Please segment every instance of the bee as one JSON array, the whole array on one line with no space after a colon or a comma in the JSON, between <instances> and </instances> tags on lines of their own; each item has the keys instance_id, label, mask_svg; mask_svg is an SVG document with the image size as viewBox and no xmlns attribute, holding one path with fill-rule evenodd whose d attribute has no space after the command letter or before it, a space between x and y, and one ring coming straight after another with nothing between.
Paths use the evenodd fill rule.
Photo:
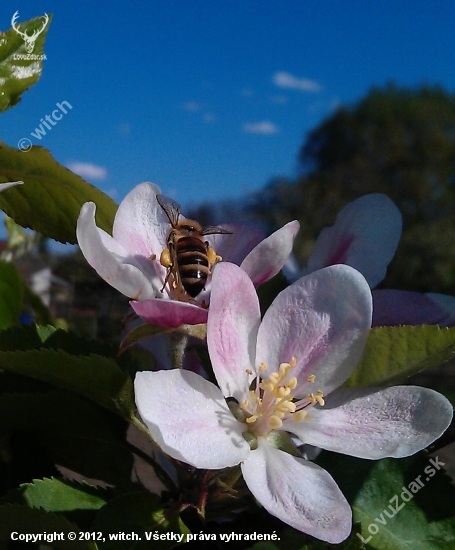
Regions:
<instances>
[{"instance_id":1,"label":"bee","mask_svg":"<svg viewBox=\"0 0 455 550\"><path fill-rule=\"evenodd\" d=\"M166 242L168 247L161 252L160 263L168 269L161 293L172 274L173 279L172 286L177 289L179 296L184 290L192 298L196 297L205 287L211 266L222 259L209 244L203 237L212 234L231 234L231 232L220 227L212 226L202 227L198 222L187 219L179 220L181 206L171 199L159 193L156 197L159 204L164 211L171 225Z\"/></svg>"}]
</instances>

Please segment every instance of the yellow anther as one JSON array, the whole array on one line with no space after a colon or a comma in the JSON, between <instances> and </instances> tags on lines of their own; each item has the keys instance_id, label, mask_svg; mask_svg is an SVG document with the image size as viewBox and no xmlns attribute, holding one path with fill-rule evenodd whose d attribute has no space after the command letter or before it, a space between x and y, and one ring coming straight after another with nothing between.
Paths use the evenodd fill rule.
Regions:
<instances>
[{"instance_id":1,"label":"yellow anther","mask_svg":"<svg viewBox=\"0 0 455 550\"><path fill-rule=\"evenodd\" d=\"M317 402L317 400L315 396L313 395L315 394L309 394L308 393L307 398L310 402L311 403L313 404Z\"/></svg>"},{"instance_id":2,"label":"yellow anther","mask_svg":"<svg viewBox=\"0 0 455 550\"><path fill-rule=\"evenodd\" d=\"M309 381L307 382L314 383L316 378L315 375L310 375L311 376L308 376L307 380Z\"/></svg>"},{"instance_id":3,"label":"yellow anther","mask_svg":"<svg viewBox=\"0 0 455 550\"><path fill-rule=\"evenodd\" d=\"M287 412L294 413L296 409L296 405L293 402L289 401L284 401L278 405L276 409L282 411Z\"/></svg>"},{"instance_id":4,"label":"yellow anther","mask_svg":"<svg viewBox=\"0 0 455 550\"><path fill-rule=\"evenodd\" d=\"M277 383L279 381L280 377L278 373L276 372L272 372L269 376L269 380L275 383Z\"/></svg>"},{"instance_id":5,"label":"yellow anther","mask_svg":"<svg viewBox=\"0 0 455 550\"><path fill-rule=\"evenodd\" d=\"M296 377L292 377L286 382L286 386L292 390L296 387L298 382Z\"/></svg>"},{"instance_id":6,"label":"yellow anther","mask_svg":"<svg viewBox=\"0 0 455 550\"><path fill-rule=\"evenodd\" d=\"M291 366L287 363L281 363L279 367L279 373L280 377L283 377L288 371L290 367Z\"/></svg>"},{"instance_id":7,"label":"yellow anther","mask_svg":"<svg viewBox=\"0 0 455 550\"><path fill-rule=\"evenodd\" d=\"M272 429L277 429L281 427L282 425L282 420L276 415L272 415L269 420L268 422L268 426Z\"/></svg>"},{"instance_id":8,"label":"yellow anther","mask_svg":"<svg viewBox=\"0 0 455 550\"><path fill-rule=\"evenodd\" d=\"M264 372L267 368L266 362L265 364L264 362L260 364L259 368L259 372Z\"/></svg>"},{"instance_id":9,"label":"yellow anther","mask_svg":"<svg viewBox=\"0 0 455 550\"><path fill-rule=\"evenodd\" d=\"M290 363L289 362L290 367L294 367L295 366L297 361L295 357L292 357Z\"/></svg>"},{"instance_id":10,"label":"yellow anther","mask_svg":"<svg viewBox=\"0 0 455 550\"><path fill-rule=\"evenodd\" d=\"M246 409L249 405L249 401L246 399L242 402L241 407L241 408Z\"/></svg>"},{"instance_id":11,"label":"yellow anther","mask_svg":"<svg viewBox=\"0 0 455 550\"><path fill-rule=\"evenodd\" d=\"M318 390L315 397L316 400L320 406L324 406L325 402L323 398L323 392L319 390Z\"/></svg>"},{"instance_id":12,"label":"yellow anther","mask_svg":"<svg viewBox=\"0 0 455 550\"><path fill-rule=\"evenodd\" d=\"M252 375L253 373L253 371L249 368L247 368L246 371L247 374Z\"/></svg>"},{"instance_id":13,"label":"yellow anther","mask_svg":"<svg viewBox=\"0 0 455 550\"><path fill-rule=\"evenodd\" d=\"M246 418L246 422L250 424L251 424L257 421L258 417L258 415L253 415L253 416Z\"/></svg>"},{"instance_id":14,"label":"yellow anther","mask_svg":"<svg viewBox=\"0 0 455 550\"><path fill-rule=\"evenodd\" d=\"M293 420L296 422L301 422L302 420L306 418L309 419L310 417L310 416L306 411L302 410L300 410L292 415Z\"/></svg>"},{"instance_id":15,"label":"yellow anther","mask_svg":"<svg viewBox=\"0 0 455 550\"><path fill-rule=\"evenodd\" d=\"M274 383L273 383L268 380L265 380L261 382L259 386L262 390L271 392L274 391L275 387L276 387Z\"/></svg>"}]
</instances>

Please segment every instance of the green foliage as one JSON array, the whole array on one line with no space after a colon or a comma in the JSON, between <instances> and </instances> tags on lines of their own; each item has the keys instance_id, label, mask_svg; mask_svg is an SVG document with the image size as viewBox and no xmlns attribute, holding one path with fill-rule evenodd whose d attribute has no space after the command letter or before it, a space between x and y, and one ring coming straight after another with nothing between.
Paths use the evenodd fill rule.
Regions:
<instances>
[{"instance_id":1,"label":"green foliage","mask_svg":"<svg viewBox=\"0 0 455 550\"><path fill-rule=\"evenodd\" d=\"M41 75L43 66L44 45L52 16L50 15L49 20L45 27L35 40L33 51L29 58L20 59L19 56L28 56L23 37L12 28L8 32L0 33L0 80L3 80L0 95L0 113L10 108L19 102L21 94L38 81ZM41 16L18 24L20 31L30 36L43 27L44 20Z\"/></svg>"},{"instance_id":2,"label":"green foliage","mask_svg":"<svg viewBox=\"0 0 455 550\"><path fill-rule=\"evenodd\" d=\"M32 508L41 508L47 511L60 512L79 510L99 510L107 501L98 494L86 483L80 484L68 481L64 481L53 478L50 479L46 478L42 480L35 480L31 483L21 485L20 488L8 494L4 500L10 503L15 502L24 504Z\"/></svg>"},{"instance_id":3,"label":"green foliage","mask_svg":"<svg viewBox=\"0 0 455 550\"><path fill-rule=\"evenodd\" d=\"M53 548L61 550L97 550L96 544L92 542L79 541L78 538L73 542L68 540L67 535L69 532L78 534L79 530L76 525L69 521L65 517L37 508L30 508L13 504L0 506L0 540L5 541L11 541L12 532L33 534L42 536L41 542L47 543L43 533L48 533L51 535L55 533L64 533L66 539L61 541L57 540L47 539ZM23 529L26 525L26 531Z\"/></svg>"},{"instance_id":4,"label":"green foliage","mask_svg":"<svg viewBox=\"0 0 455 550\"><path fill-rule=\"evenodd\" d=\"M402 459L385 459L378 461L370 461L324 453L318 462L334 476L342 491L352 506L354 522L361 522L361 534L369 548L380 550L442 550L455 546L455 488L444 471L443 462L423 452L408 458ZM378 527L369 527L372 523Z\"/></svg>"},{"instance_id":5,"label":"green foliage","mask_svg":"<svg viewBox=\"0 0 455 550\"><path fill-rule=\"evenodd\" d=\"M130 421L134 416L134 401L132 383L129 375L122 371L114 359L88 352L92 346L95 351L100 348L100 344L84 341L84 346L79 349L78 355L71 354L60 348L49 348L59 335L61 343L70 349L78 341L72 342L61 333L65 331L57 331L45 340L46 346L39 349L30 349L0 352L0 363L3 370L29 377L78 393L123 416ZM11 332L5 337L9 340L11 336ZM0 332L0 347L2 342L2 336Z\"/></svg>"},{"instance_id":6,"label":"green foliage","mask_svg":"<svg viewBox=\"0 0 455 550\"><path fill-rule=\"evenodd\" d=\"M376 327L371 330L365 350L361 361L345 384L347 386L384 386L398 383L410 376L428 368L440 366L454 359L455 353L455 328L440 328L436 326L423 326Z\"/></svg>"},{"instance_id":7,"label":"green foliage","mask_svg":"<svg viewBox=\"0 0 455 550\"><path fill-rule=\"evenodd\" d=\"M100 531L104 534L112 533L116 534L120 532L127 533L135 533L142 537L141 541L106 541L99 544L100 550L127 550L132 549L145 550L151 547L164 550L173 548L179 545L175 540L147 540L145 533L164 535L170 533L184 535L191 533L180 518L177 510L164 510L158 496L143 492L136 492L123 495L113 499L101 509L93 525L93 530Z\"/></svg>"},{"instance_id":8,"label":"green foliage","mask_svg":"<svg viewBox=\"0 0 455 550\"><path fill-rule=\"evenodd\" d=\"M13 264L2 261L0 261L0 331L15 324L18 320L22 306L23 290L22 281L16 268Z\"/></svg>"},{"instance_id":9,"label":"green foliage","mask_svg":"<svg viewBox=\"0 0 455 550\"><path fill-rule=\"evenodd\" d=\"M101 485L112 484L124 489L132 489L131 475L133 460L129 446L125 442L126 423L103 409L80 397L67 392L53 390L41 393L4 394L0 396L0 430L4 433L26 433L37 440L47 452L47 456L58 465L85 478L91 479L93 484ZM32 460L37 458L36 454Z\"/></svg>"},{"instance_id":10,"label":"green foliage","mask_svg":"<svg viewBox=\"0 0 455 550\"><path fill-rule=\"evenodd\" d=\"M57 162L45 148L33 147L27 154L0 142L0 182L23 180L24 184L8 190L0 195L0 207L21 226L31 228L45 236L63 242L76 243L76 223L82 206L85 202L92 201L97 205L96 219L98 226L110 233L117 206L112 199Z\"/></svg>"},{"instance_id":11,"label":"green foliage","mask_svg":"<svg viewBox=\"0 0 455 550\"><path fill-rule=\"evenodd\" d=\"M425 292L429 291L455 294L455 187L455 96L437 87L424 87L413 90L389 85L382 88L373 88L366 97L354 105L341 107L310 133L303 146L300 157L301 173L295 180L277 179L257 195L252 208L260 220L266 222L272 231L292 219L298 219L302 227L294 248L301 265L305 264L317 237L323 228L333 224L338 213L346 204L362 195L373 192L385 193L394 201L402 213L404 222L402 239L383 286Z\"/></svg>"}]
</instances>

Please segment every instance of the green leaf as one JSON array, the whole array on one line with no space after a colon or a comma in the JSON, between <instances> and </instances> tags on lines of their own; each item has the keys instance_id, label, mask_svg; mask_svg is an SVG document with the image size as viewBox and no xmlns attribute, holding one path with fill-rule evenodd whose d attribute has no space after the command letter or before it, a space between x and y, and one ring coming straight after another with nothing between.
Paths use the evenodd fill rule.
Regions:
<instances>
[{"instance_id":1,"label":"green leaf","mask_svg":"<svg viewBox=\"0 0 455 550\"><path fill-rule=\"evenodd\" d=\"M21 94L38 81L42 73L44 44L52 16L50 15L49 20L34 42L33 52L29 55L23 38L13 27L7 33L0 33L0 80L3 80L0 95L0 113L15 105L20 99ZM16 25L21 32L31 36L42 28L45 21L44 15ZM24 59L17 59L20 55Z\"/></svg>"},{"instance_id":2,"label":"green leaf","mask_svg":"<svg viewBox=\"0 0 455 550\"><path fill-rule=\"evenodd\" d=\"M371 329L362 360L356 368L350 378L345 382L345 386L379 386L395 384L424 369L442 365L452 359L455 354L455 328L440 328L435 325L424 325L420 326L410 326L376 327Z\"/></svg>"},{"instance_id":3,"label":"green leaf","mask_svg":"<svg viewBox=\"0 0 455 550\"><path fill-rule=\"evenodd\" d=\"M135 410L132 382L129 375L123 372L112 358L92 354L88 356L77 356L71 355L61 350L47 349L43 348L39 350L32 350L8 352L0 352L0 366L3 370L33 378L82 395L129 420L133 419Z\"/></svg>"},{"instance_id":4,"label":"green leaf","mask_svg":"<svg viewBox=\"0 0 455 550\"><path fill-rule=\"evenodd\" d=\"M52 548L64 550L96 550L97 546L94 542L78 540L77 534L79 530L76 525L72 523L62 516L36 508L30 508L13 504L9 504L0 506L0 540L11 542L13 532L17 538L18 534L41 535L41 544L52 544ZM72 541L68 540L68 533L76 533L76 540ZM64 538L64 540L52 540L58 532L60 538ZM38 542L30 538L28 542ZM45 533L49 534L48 538L45 538Z\"/></svg>"},{"instance_id":5,"label":"green leaf","mask_svg":"<svg viewBox=\"0 0 455 550\"><path fill-rule=\"evenodd\" d=\"M408 458L402 459L385 459L378 461L368 461L324 452L318 463L330 471L345 496L352 505L354 522L361 522L361 535L370 548L381 550L442 550L455 547L455 488L442 467L444 463L423 452Z\"/></svg>"},{"instance_id":6,"label":"green leaf","mask_svg":"<svg viewBox=\"0 0 455 550\"><path fill-rule=\"evenodd\" d=\"M64 481L54 478L50 479L46 478L42 480L35 480L31 483L22 484L20 488L9 493L3 501L10 503L16 503L26 505L33 508L41 508L48 511L59 512L78 510L99 510L106 502L105 498L100 496L99 491L95 491L94 488L85 483L81 484L68 481Z\"/></svg>"},{"instance_id":7,"label":"green leaf","mask_svg":"<svg viewBox=\"0 0 455 550\"><path fill-rule=\"evenodd\" d=\"M64 550L96 550L97 546L94 542L79 540L77 536L79 529L72 523L62 516L58 515L38 509L28 508L24 506L12 505L0 506L0 540L11 541L12 533L16 536L20 534L30 534L41 535L41 542L48 543L52 543L52 548ZM67 533L76 533L76 540L72 541L68 540ZM66 540L53 540L58 532L59 538L63 538ZM48 537L44 536L46 532L50 535ZM28 542L37 542L32 539Z\"/></svg>"},{"instance_id":8,"label":"green leaf","mask_svg":"<svg viewBox=\"0 0 455 550\"><path fill-rule=\"evenodd\" d=\"M39 327L36 325L22 325L20 326L11 327L0 333L0 351L8 351L34 349L39 349L48 336L57 329L51 326Z\"/></svg>"},{"instance_id":9,"label":"green leaf","mask_svg":"<svg viewBox=\"0 0 455 550\"><path fill-rule=\"evenodd\" d=\"M0 432L28 433L38 438L46 448L55 463L71 471L93 480L93 484L107 483L130 491L134 486L131 480L131 474L133 467L133 456L125 437L127 426L125 421L93 403L79 396L63 391L51 391L44 394L4 394L0 396ZM22 457L23 461L36 459L33 455L29 457Z\"/></svg>"},{"instance_id":10,"label":"green leaf","mask_svg":"<svg viewBox=\"0 0 455 550\"><path fill-rule=\"evenodd\" d=\"M76 243L76 223L82 206L85 202L92 201L97 205L96 217L97 225L109 233L111 232L117 205L110 197L55 161L46 149L36 146L26 153L6 145L0 142L0 182L23 180L25 184L11 188L0 194L0 207L21 226L28 227L60 242Z\"/></svg>"},{"instance_id":11,"label":"green leaf","mask_svg":"<svg viewBox=\"0 0 455 550\"><path fill-rule=\"evenodd\" d=\"M127 550L131 549L138 550L147 550L151 548L164 550L173 548L181 544L173 540L147 540L145 533L161 535L168 533L183 535L182 543L186 541L186 535L191 533L180 518L177 510L163 509L159 496L144 492L136 492L122 495L111 500L99 511L91 530L103 532L106 536L106 542L99 542L99 548L105 550ZM120 541L108 540L108 534L117 534L122 533L135 533L141 537L142 541Z\"/></svg>"},{"instance_id":12,"label":"green leaf","mask_svg":"<svg viewBox=\"0 0 455 550\"><path fill-rule=\"evenodd\" d=\"M18 320L22 308L23 292L23 286L21 278L15 266L9 262L0 261L0 330L3 330L15 324Z\"/></svg>"}]
</instances>

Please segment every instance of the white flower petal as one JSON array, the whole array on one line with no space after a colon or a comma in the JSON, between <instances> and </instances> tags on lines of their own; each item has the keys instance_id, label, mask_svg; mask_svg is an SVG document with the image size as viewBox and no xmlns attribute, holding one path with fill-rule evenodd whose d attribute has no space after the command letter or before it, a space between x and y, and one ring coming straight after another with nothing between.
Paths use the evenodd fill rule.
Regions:
<instances>
[{"instance_id":1,"label":"white flower petal","mask_svg":"<svg viewBox=\"0 0 455 550\"><path fill-rule=\"evenodd\" d=\"M269 372L277 370L280 363L290 361L295 356L297 363L291 373L303 383L310 375L316 375L314 391L321 390L325 393L329 393L347 379L361 358L371 325L372 305L371 291L364 277L351 267L344 265L335 265L315 272L300 279L279 294L267 311L258 332L257 355L256 363L266 362ZM307 387L302 394L310 393Z\"/></svg>"},{"instance_id":2,"label":"white flower petal","mask_svg":"<svg viewBox=\"0 0 455 550\"><path fill-rule=\"evenodd\" d=\"M244 479L252 493L268 512L295 528L322 540L332 543L340 543L349 535L352 525L351 508L330 474L318 466L303 459L297 458L270 446L263 438L259 438L258 447L241 466Z\"/></svg>"},{"instance_id":3,"label":"white flower petal","mask_svg":"<svg viewBox=\"0 0 455 550\"><path fill-rule=\"evenodd\" d=\"M308 261L307 272L312 272L329 265L340 264L347 264L359 270L365 277L372 288L376 286L384 277L388 265L395 253L401 235L402 223L401 213L391 199L385 195L377 193L371 193L351 202L340 211L336 219L334 226L323 229L318 238Z\"/></svg>"},{"instance_id":4,"label":"white flower petal","mask_svg":"<svg viewBox=\"0 0 455 550\"><path fill-rule=\"evenodd\" d=\"M215 469L233 466L246 459L250 452L249 445L242 436L245 426L233 417L219 389L214 385L193 372L177 369L154 372L149 371L136 373L134 386L138 412L148 428L152 437L165 453L198 468Z\"/></svg>"},{"instance_id":5,"label":"white flower petal","mask_svg":"<svg viewBox=\"0 0 455 550\"><path fill-rule=\"evenodd\" d=\"M22 181L14 181L16 182L12 182L0 183L0 192L4 191L11 187L25 183Z\"/></svg>"},{"instance_id":6,"label":"white flower petal","mask_svg":"<svg viewBox=\"0 0 455 550\"><path fill-rule=\"evenodd\" d=\"M261 242L248 254L240 266L250 277L256 287L274 277L282 268L292 251L294 241L300 227L298 220L290 222Z\"/></svg>"},{"instance_id":7,"label":"white flower petal","mask_svg":"<svg viewBox=\"0 0 455 550\"><path fill-rule=\"evenodd\" d=\"M135 301L130 303L134 311L143 319L148 323L166 328L177 328L184 324L189 324L193 325L207 323L207 310L194 304L173 300L151 299L149 300Z\"/></svg>"},{"instance_id":8,"label":"white flower petal","mask_svg":"<svg viewBox=\"0 0 455 550\"><path fill-rule=\"evenodd\" d=\"M310 410L310 417L297 424L293 423L286 424L286 429L298 436L301 441L325 449L367 459L378 459L386 457L394 457L399 458L411 455L429 445L447 429L453 416L453 409L450 403L444 396L430 389L413 386L397 386L384 389L370 388L340 388L327 397L324 407Z\"/></svg>"},{"instance_id":9,"label":"white flower petal","mask_svg":"<svg viewBox=\"0 0 455 550\"><path fill-rule=\"evenodd\" d=\"M154 253L159 260L161 252L166 246L166 238L170 227L170 223L165 213L156 200L156 195L162 192L157 185L145 181L133 188L126 196L119 206L115 218L113 228L113 237L120 243L133 255L140 255L148 258Z\"/></svg>"},{"instance_id":10,"label":"white flower petal","mask_svg":"<svg viewBox=\"0 0 455 550\"><path fill-rule=\"evenodd\" d=\"M215 267L212 277L212 292L207 324L207 344L214 372L221 390L226 397L235 397L239 402L243 400L248 388L249 377L245 370L254 368L254 361L257 331L260 321L260 311L258 298L252 282L245 272L236 265L226 262L222 262Z\"/></svg>"},{"instance_id":11,"label":"white flower petal","mask_svg":"<svg viewBox=\"0 0 455 550\"><path fill-rule=\"evenodd\" d=\"M125 295L136 300L141 299L153 298L155 294L151 280L145 276L136 260L121 245L105 232L98 228L95 223L95 215L96 207L94 203L88 202L83 205L77 222L76 232L78 243L83 254L88 262L105 281Z\"/></svg>"},{"instance_id":12,"label":"white flower petal","mask_svg":"<svg viewBox=\"0 0 455 550\"><path fill-rule=\"evenodd\" d=\"M426 294L417 292L400 290L386 289L378 289L372 291L373 297L373 326L417 325L424 324L437 324L441 327L449 327L455 325L455 299L453 296L431 293Z\"/></svg>"},{"instance_id":13,"label":"white flower petal","mask_svg":"<svg viewBox=\"0 0 455 550\"><path fill-rule=\"evenodd\" d=\"M207 235L207 240L209 244L223 260L240 265L247 255L263 240L265 236L263 232L256 228L241 224L222 224L220 227L232 232L231 234L217 234Z\"/></svg>"}]
</instances>

